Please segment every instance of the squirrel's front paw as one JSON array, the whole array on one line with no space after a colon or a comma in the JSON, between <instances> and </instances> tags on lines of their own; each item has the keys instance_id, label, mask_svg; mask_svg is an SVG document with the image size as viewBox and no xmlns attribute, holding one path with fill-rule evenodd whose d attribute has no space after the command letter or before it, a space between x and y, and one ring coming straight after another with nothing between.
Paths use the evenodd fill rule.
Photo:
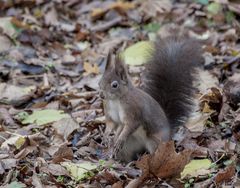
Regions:
<instances>
[{"instance_id":1,"label":"squirrel's front paw","mask_svg":"<svg viewBox=\"0 0 240 188\"><path fill-rule=\"evenodd\" d=\"M121 140L118 139L114 145L113 151L112 158L115 158L116 160L118 152L122 149L124 142L125 141Z\"/></svg>"}]
</instances>

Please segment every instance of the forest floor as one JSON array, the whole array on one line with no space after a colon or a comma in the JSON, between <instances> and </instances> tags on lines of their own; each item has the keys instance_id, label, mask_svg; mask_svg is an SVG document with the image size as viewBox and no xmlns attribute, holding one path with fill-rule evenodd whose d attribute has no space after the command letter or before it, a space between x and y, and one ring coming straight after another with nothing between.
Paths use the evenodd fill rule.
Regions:
<instances>
[{"instance_id":1,"label":"forest floor","mask_svg":"<svg viewBox=\"0 0 240 188\"><path fill-rule=\"evenodd\" d=\"M175 2L168 0L135 0L131 1L69 0L18 0L14 1L4 0L0 2L0 186L9 188L18 187L116 187L184 187L240 187L240 74L240 2L232 0L197 0L193 1L181 0ZM161 144L161 149L156 151L154 155L145 155L136 162L124 164L109 158L108 153L109 149L103 141L104 136L105 124L102 101L98 95L98 82L101 77L106 63L105 58L110 49L126 49L130 50L125 55L128 60L130 74L135 85L139 85L139 77L142 70L142 53L149 41L154 41L157 36L164 37L172 33L184 34L202 41L204 52L204 64L205 74L200 77L203 86L199 91L197 99L201 110L192 117L192 121L187 124L188 129L178 133L175 142L169 142ZM140 40L147 42L139 44Z\"/></svg>"}]
</instances>

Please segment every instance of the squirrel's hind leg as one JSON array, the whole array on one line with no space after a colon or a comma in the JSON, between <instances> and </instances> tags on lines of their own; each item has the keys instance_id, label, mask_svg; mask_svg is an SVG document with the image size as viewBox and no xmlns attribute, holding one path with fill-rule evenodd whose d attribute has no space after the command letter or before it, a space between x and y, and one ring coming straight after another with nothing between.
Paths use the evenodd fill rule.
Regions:
<instances>
[{"instance_id":1,"label":"squirrel's hind leg","mask_svg":"<svg viewBox=\"0 0 240 188\"><path fill-rule=\"evenodd\" d=\"M139 159L138 158L139 154L146 152L145 148L144 143L140 143L138 139L132 135L128 137L128 138L123 146L123 148L118 152L117 157L120 161L127 163L131 162L131 161Z\"/></svg>"}]
</instances>

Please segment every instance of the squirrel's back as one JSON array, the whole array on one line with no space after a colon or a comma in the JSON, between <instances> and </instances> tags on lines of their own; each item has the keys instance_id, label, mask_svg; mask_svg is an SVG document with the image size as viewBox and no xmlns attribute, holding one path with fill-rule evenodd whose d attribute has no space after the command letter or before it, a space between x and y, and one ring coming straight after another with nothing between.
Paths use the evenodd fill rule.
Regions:
<instances>
[{"instance_id":1,"label":"squirrel's back","mask_svg":"<svg viewBox=\"0 0 240 188\"><path fill-rule=\"evenodd\" d=\"M171 125L173 127L183 124L190 114L192 110L193 100L192 100L195 90L193 86L193 82L196 77L195 72L195 68L201 64L202 60L202 55L201 48L200 44L196 41L192 39L186 38L173 37L169 37L164 39L159 39L155 42L155 46L154 51L149 61L146 66L144 77L145 79L143 85L144 91L151 95L161 106L166 114Z\"/></svg>"}]
</instances>

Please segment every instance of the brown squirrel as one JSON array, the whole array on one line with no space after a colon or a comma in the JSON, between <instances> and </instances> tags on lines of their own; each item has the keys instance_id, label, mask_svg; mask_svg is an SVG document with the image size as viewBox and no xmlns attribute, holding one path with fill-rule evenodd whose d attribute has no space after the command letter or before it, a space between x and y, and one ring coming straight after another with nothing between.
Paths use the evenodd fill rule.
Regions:
<instances>
[{"instance_id":1,"label":"brown squirrel","mask_svg":"<svg viewBox=\"0 0 240 188\"><path fill-rule=\"evenodd\" d=\"M158 39L155 43L154 48L148 61L144 73L144 81L141 89L134 87L129 77L123 61L120 56L116 56L114 61L113 55L110 52L107 57L107 62L105 71L99 83L100 89L100 95L104 100L104 108L106 119L106 125L108 130L115 131L115 138L113 152L114 157L123 161L128 162L134 159L142 151L154 152L161 141L167 141L171 138L174 128L184 124L188 117L192 109L192 99L194 92L193 82L195 78L194 71L201 64L202 56L201 47L197 41L192 39L171 36L164 39Z\"/></svg>"}]
</instances>

